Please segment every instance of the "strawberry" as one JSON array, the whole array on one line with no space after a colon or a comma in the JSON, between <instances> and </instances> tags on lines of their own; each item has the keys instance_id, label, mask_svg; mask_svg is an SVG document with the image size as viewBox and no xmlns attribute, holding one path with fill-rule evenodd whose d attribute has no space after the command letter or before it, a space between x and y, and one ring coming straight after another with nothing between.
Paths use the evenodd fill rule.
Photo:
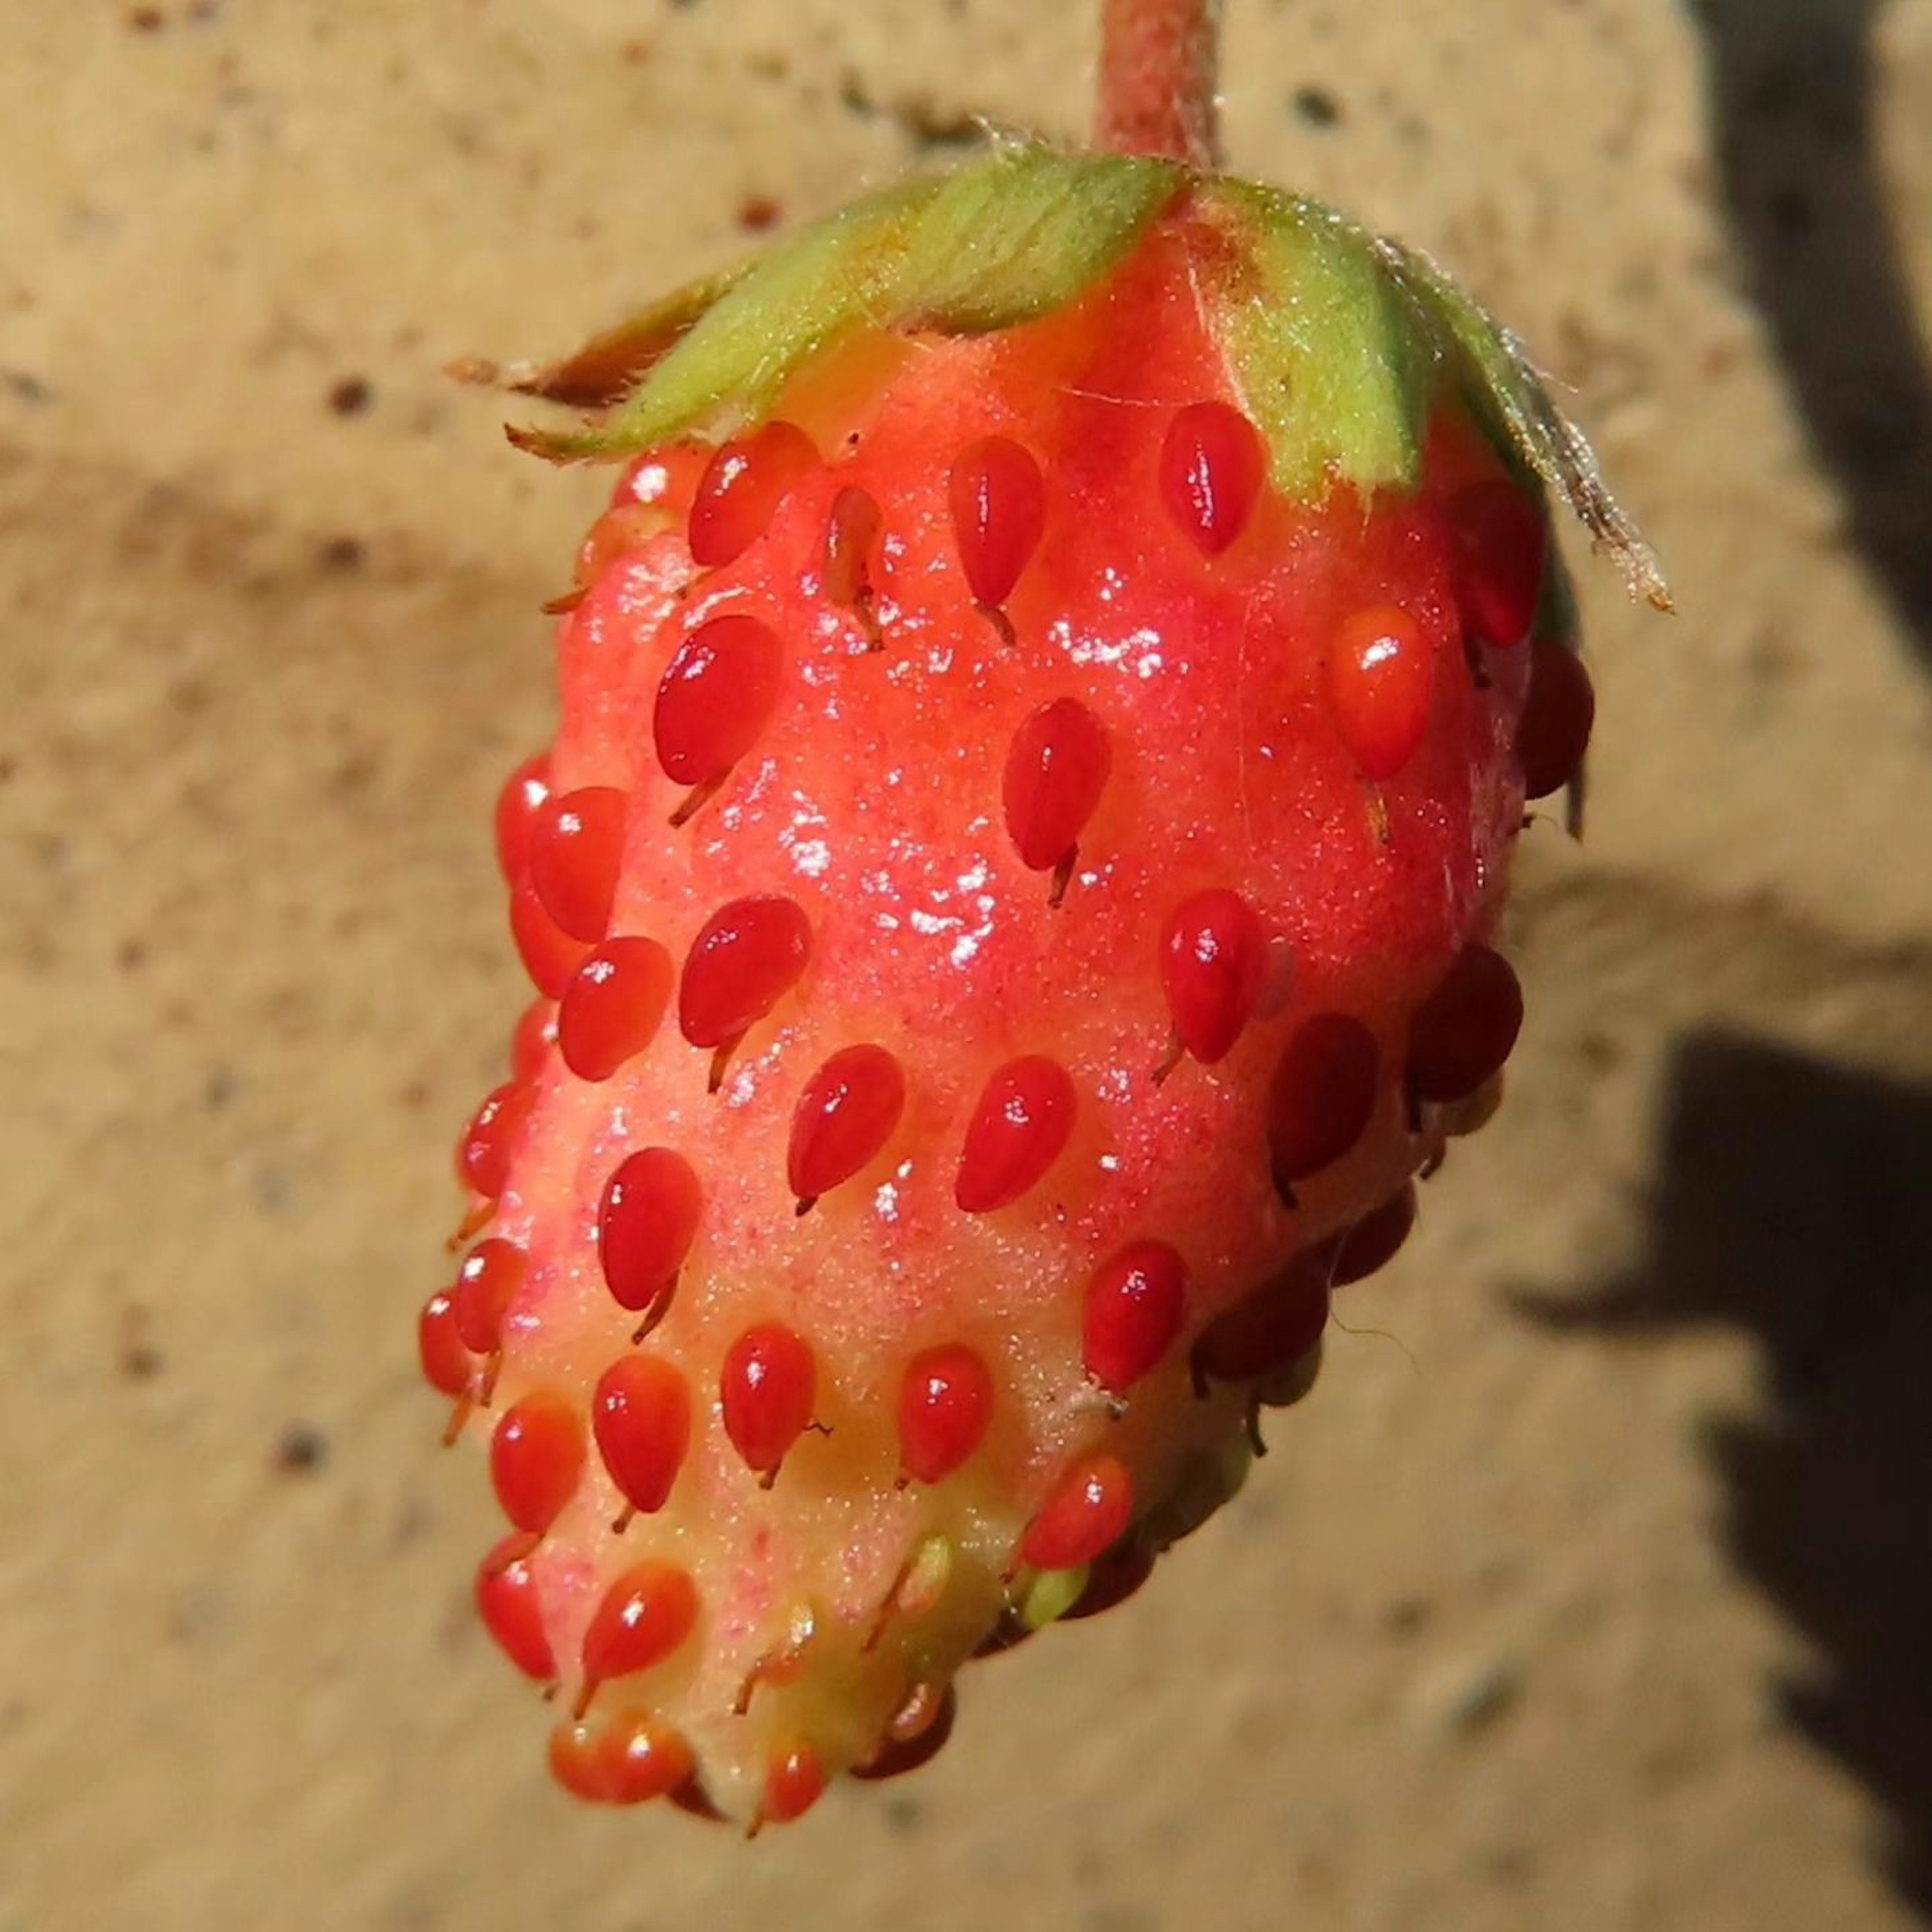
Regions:
<instances>
[{"instance_id":1,"label":"strawberry","mask_svg":"<svg viewBox=\"0 0 1932 1932\"><path fill-rule=\"evenodd\" d=\"M557 610L562 721L554 745L508 777L496 815L512 933L538 997L514 1030L510 1071L461 1137L468 1254L421 1318L424 1370L487 1454L507 1530L477 1573L482 1617L514 1666L560 1695L550 1762L568 1790L608 1803L664 1796L754 1826L797 1817L836 1774L904 1769L944 1741L962 1663L1130 1593L1160 1552L1234 1492L1258 1442L1256 1411L1309 1388L1333 1291L1388 1261L1414 1220L1414 1177L1491 1108L1522 1001L1494 939L1524 802L1576 776L1591 711L1544 498L1552 482L1653 592L1650 561L1511 342L1431 267L1322 208L1170 158L1008 146L950 176L894 188L676 297L519 386L592 410L580 428L512 435L551 459L622 464Z\"/></svg>"}]
</instances>

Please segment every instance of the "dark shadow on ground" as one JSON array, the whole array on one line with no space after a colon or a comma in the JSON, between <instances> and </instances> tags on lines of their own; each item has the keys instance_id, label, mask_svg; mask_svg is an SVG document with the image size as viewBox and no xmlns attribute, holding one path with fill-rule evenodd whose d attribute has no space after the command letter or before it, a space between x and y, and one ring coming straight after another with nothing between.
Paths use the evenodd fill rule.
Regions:
<instances>
[{"instance_id":1,"label":"dark shadow on ground","mask_svg":"<svg viewBox=\"0 0 1932 1932\"><path fill-rule=\"evenodd\" d=\"M1932 1919L1932 1090L1898 1085L1755 1041L1713 1033L1691 1038L1674 1064L1660 1156L1651 1253L1628 1277L1591 1288L1582 1299L1535 1304L1535 1318L1552 1325L1647 1338L1699 1323L1748 1329L1762 1346L1766 1397L1762 1416L1714 1430L1706 1446L1723 1474L1729 1502L1724 1535L1738 1570L1776 1600L1817 1649L1817 1668L1779 1688L1791 1721L1869 1785L1894 1820L1887 1860L1897 1886L1920 1914Z\"/></svg>"},{"instance_id":2,"label":"dark shadow on ground","mask_svg":"<svg viewBox=\"0 0 1932 1932\"><path fill-rule=\"evenodd\" d=\"M1877 574L1924 667L1932 670L1932 376L1888 211L1880 167L1873 99L1873 40L1885 0L1686 0L1704 35L1708 94L1722 195L1751 292L1765 316L1812 442L1844 494L1850 536Z\"/></svg>"}]
</instances>

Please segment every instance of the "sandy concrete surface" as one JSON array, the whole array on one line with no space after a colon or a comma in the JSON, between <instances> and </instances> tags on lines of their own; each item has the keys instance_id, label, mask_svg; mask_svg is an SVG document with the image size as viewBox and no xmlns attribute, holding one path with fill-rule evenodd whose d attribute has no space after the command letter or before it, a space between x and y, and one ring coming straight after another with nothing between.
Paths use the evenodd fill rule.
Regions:
<instances>
[{"instance_id":1,"label":"sandy concrete surface","mask_svg":"<svg viewBox=\"0 0 1932 1932\"><path fill-rule=\"evenodd\" d=\"M503 1932L784 1927L1470 1932L1899 1932L1932 1907L1928 1170L1932 1170L1932 0L1232 0L1228 136L1235 164L1347 202L1458 266L1540 347L1672 568L1682 615L1634 612L1607 567L1585 578L1602 712L1588 844L1532 833L1516 924L1532 1011L1504 1116L1429 1189L1421 1234L1395 1270L1352 1293L1324 1377L1243 1498L1124 1611L976 1675L950 1749L916 1780L836 1794L808 1825L748 1846L679 1817L575 1810L542 1774L539 1723L469 1617L466 1579L493 1516L478 1469L444 1461L412 1362L412 1311L440 1277L452 1133L493 1073L517 994L486 832L497 780L547 725L546 596L596 487L514 458L492 403L438 378L451 354L550 349L738 246L748 200L808 214L989 118L1077 134L1088 86L1085 8L1022 0L3 0L0 110L0 1932Z\"/></svg>"}]
</instances>

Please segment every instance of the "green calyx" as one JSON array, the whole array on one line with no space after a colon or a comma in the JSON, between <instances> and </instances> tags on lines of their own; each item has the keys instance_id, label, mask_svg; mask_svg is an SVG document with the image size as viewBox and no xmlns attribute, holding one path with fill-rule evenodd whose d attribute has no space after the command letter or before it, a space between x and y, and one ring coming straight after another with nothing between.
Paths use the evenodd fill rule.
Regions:
<instances>
[{"instance_id":1,"label":"green calyx","mask_svg":"<svg viewBox=\"0 0 1932 1932\"><path fill-rule=\"evenodd\" d=\"M772 410L787 385L818 359L867 332L972 336L1016 327L1052 314L1103 281L1156 222L1172 224L1189 250L1204 320L1225 355L1232 380L1268 442L1274 487L1296 501L1318 502L1339 484L1364 494L1417 484L1430 414L1444 396L1455 397L1519 472L1549 485L1623 565L1634 592L1667 608L1668 595L1653 554L1605 489L1587 442L1557 408L1520 344L1434 265L1315 202L1162 160L1064 154L1041 145L1007 144L949 174L910 181L854 204L730 270L687 286L556 364L507 370L472 363L456 373L597 412L578 428L560 431L512 430L513 441L554 461L619 459L680 435L726 436L754 426Z\"/></svg>"},{"instance_id":2,"label":"green calyx","mask_svg":"<svg viewBox=\"0 0 1932 1932\"><path fill-rule=\"evenodd\" d=\"M734 432L760 422L788 382L815 359L866 330L975 336L1016 326L1052 313L1100 280L1124 258L1186 178L1178 164L1132 157L1071 157L1041 146L1003 146L988 159L946 175L913 179L866 200L778 243L744 265L671 297L555 365L506 372L510 386L552 400L607 405L601 416L574 432L513 432L514 441L555 461L622 458L682 434ZM496 380L506 373L469 364L459 375Z\"/></svg>"}]
</instances>

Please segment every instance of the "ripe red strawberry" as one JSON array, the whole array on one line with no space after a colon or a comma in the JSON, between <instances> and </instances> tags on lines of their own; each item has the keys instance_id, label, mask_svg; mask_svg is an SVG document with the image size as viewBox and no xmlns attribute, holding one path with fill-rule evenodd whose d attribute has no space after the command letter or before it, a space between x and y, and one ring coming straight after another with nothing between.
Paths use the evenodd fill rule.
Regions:
<instances>
[{"instance_id":1,"label":"ripe red strawberry","mask_svg":"<svg viewBox=\"0 0 1932 1932\"><path fill-rule=\"evenodd\" d=\"M523 386L604 410L580 433L518 437L551 457L628 458L560 607L562 719L555 744L506 785L497 824L515 939L540 996L459 1151L476 1246L422 1321L425 1370L482 1438L510 1532L478 1572L482 1614L514 1664L562 1694L551 1763L572 1791L618 1803L665 1794L752 1822L796 1817L836 1772L902 1768L944 1739L958 1666L1047 1621L1113 1602L1240 1481L1258 1401L1294 1400L1311 1382L1331 1290L1386 1261L1414 1218L1412 1176L1487 1109L1522 1014L1516 979L1492 945L1524 802L1574 776L1590 711L1537 472L1556 481L1649 587L1643 554L1509 341L1430 268L1320 208L1164 160L1008 149L950 178L893 190L668 304Z\"/></svg>"}]
</instances>

